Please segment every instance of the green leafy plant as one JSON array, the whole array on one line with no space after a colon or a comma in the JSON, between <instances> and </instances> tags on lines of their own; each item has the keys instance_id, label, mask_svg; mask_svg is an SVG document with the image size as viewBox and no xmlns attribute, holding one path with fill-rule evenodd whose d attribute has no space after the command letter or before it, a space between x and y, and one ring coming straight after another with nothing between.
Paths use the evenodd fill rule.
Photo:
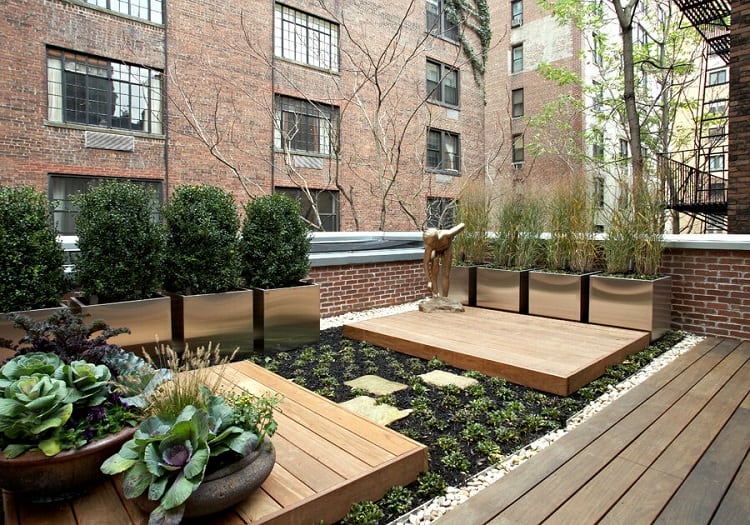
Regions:
<instances>
[{"instance_id":1,"label":"green leafy plant","mask_svg":"<svg viewBox=\"0 0 750 525\"><path fill-rule=\"evenodd\" d=\"M388 490L380 502L381 507L385 508L391 513L397 515L401 515L406 513L412 509L414 497L410 490L402 486L395 486Z\"/></svg>"},{"instance_id":2,"label":"green leafy plant","mask_svg":"<svg viewBox=\"0 0 750 525\"><path fill-rule=\"evenodd\" d=\"M55 231L52 225L52 217L50 205L45 195L30 188L0 186L0 310L5 312L35 309L59 305L64 288L63 251L56 239Z\"/></svg>"},{"instance_id":3,"label":"green leafy plant","mask_svg":"<svg viewBox=\"0 0 750 525\"><path fill-rule=\"evenodd\" d=\"M143 187L133 183L120 181L105 181L74 198L74 202L80 209L76 224L80 254L75 266L77 279L84 297L97 298L99 302L112 302L142 299L151 297L162 283L162 274L164 266L164 234L162 226L156 219L155 196Z\"/></svg>"},{"instance_id":4,"label":"green leafy plant","mask_svg":"<svg viewBox=\"0 0 750 525\"><path fill-rule=\"evenodd\" d=\"M165 286L167 290L188 295L223 292L239 288L240 283L240 254L239 235L240 219L231 193L214 186L178 186L163 211L167 231L165 263Z\"/></svg>"},{"instance_id":5,"label":"green leafy plant","mask_svg":"<svg viewBox=\"0 0 750 525\"><path fill-rule=\"evenodd\" d=\"M355 502L349 512L342 521L342 525L377 525L384 515L382 509L375 503L371 501Z\"/></svg>"},{"instance_id":6,"label":"green leafy plant","mask_svg":"<svg viewBox=\"0 0 750 525\"><path fill-rule=\"evenodd\" d=\"M242 275L247 285L267 289L294 286L308 273L310 267L309 256L311 239L308 228L300 214L299 202L280 194L256 197L245 206L245 218L242 224L241 250L242 256Z\"/></svg>"}]
</instances>

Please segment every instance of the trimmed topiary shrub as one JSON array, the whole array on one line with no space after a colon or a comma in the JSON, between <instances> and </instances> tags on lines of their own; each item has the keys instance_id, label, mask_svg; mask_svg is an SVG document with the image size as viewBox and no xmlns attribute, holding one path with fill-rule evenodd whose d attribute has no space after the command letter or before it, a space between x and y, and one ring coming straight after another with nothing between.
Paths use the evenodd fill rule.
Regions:
<instances>
[{"instance_id":1,"label":"trimmed topiary shrub","mask_svg":"<svg viewBox=\"0 0 750 525\"><path fill-rule=\"evenodd\" d=\"M156 202L152 192L134 183L122 181L106 181L75 197L74 202L80 209L76 224L80 254L76 264L76 275L84 297L97 297L99 302L112 302L142 299L152 297L162 282L165 244L163 227L156 219Z\"/></svg>"},{"instance_id":2,"label":"trimmed topiary shrub","mask_svg":"<svg viewBox=\"0 0 750 525\"><path fill-rule=\"evenodd\" d=\"M240 258L239 233L240 221L237 209L231 194L217 187L205 185L201 186L182 186L177 188L163 212L167 230L167 242L165 272L165 289L186 295L225 292L240 287Z\"/></svg>"},{"instance_id":3,"label":"trimmed topiary shrub","mask_svg":"<svg viewBox=\"0 0 750 525\"><path fill-rule=\"evenodd\" d=\"M274 194L255 198L245 206L245 217L242 228L242 275L248 286L269 289L296 285L309 271L310 232L300 214L300 206L298 202L282 194Z\"/></svg>"},{"instance_id":4,"label":"trimmed topiary shrub","mask_svg":"<svg viewBox=\"0 0 750 525\"><path fill-rule=\"evenodd\" d=\"M57 306L60 302L64 284L64 257L62 248L56 239L56 234L52 225L51 207L45 195L28 187L0 187L0 310L5 312L36 309Z\"/></svg>"}]
</instances>

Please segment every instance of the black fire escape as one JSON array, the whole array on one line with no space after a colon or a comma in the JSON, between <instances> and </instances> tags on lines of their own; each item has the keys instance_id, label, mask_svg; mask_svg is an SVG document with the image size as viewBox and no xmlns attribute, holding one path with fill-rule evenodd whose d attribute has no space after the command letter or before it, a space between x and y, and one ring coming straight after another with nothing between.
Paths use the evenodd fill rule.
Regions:
<instances>
[{"instance_id":1,"label":"black fire escape","mask_svg":"<svg viewBox=\"0 0 750 525\"><path fill-rule=\"evenodd\" d=\"M680 152L661 160L661 168L667 171L673 183L669 207L692 217L702 224L704 232L727 231L727 185L728 163L727 138L728 132L728 69L730 50L730 0L674 0L690 23L701 35L707 43L705 55L699 118L696 127L695 150L690 152Z\"/></svg>"}]
</instances>

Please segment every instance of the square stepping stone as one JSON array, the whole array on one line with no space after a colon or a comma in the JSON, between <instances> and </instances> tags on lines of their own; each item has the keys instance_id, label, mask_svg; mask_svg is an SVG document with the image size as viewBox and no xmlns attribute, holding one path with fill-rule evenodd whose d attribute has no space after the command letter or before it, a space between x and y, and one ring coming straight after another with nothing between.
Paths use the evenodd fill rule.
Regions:
<instances>
[{"instance_id":1,"label":"square stepping stone","mask_svg":"<svg viewBox=\"0 0 750 525\"><path fill-rule=\"evenodd\" d=\"M379 396L388 395L401 390L408 388L408 386L397 382L391 381L375 375L365 375L358 378L345 382L345 385L366 391L374 395Z\"/></svg>"},{"instance_id":2,"label":"square stepping stone","mask_svg":"<svg viewBox=\"0 0 750 525\"><path fill-rule=\"evenodd\" d=\"M412 411L412 409L401 410L388 404L376 404L376 400L368 396L359 396L355 398L339 404L353 412L384 426L409 415Z\"/></svg>"},{"instance_id":3,"label":"square stepping stone","mask_svg":"<svg viewBox=\"0 0 750 525\"><path fill-rule=\"evenodd\" d=\"M440 370L435 370L428 373L422 374L418 376L425 382L434 386L441 387L449 385L454 385L459 388L464 389L479 382L475 379Z\"/></svg>"}]
</instances>

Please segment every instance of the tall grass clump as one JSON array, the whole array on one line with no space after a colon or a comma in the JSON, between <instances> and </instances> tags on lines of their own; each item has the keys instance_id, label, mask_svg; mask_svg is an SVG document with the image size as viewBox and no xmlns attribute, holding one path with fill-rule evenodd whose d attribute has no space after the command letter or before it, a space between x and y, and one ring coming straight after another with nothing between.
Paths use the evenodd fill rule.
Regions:
<instances>
[{"instance_id":1,"label":"tall grass clump","mask_svg":"<svg viewBox=\"0 0 750 525\"><path fill-rule=\"evenodd\" d=\"M488 233L491 221L491 201L489 189L483 181L471 180L464 185L459 194L458 201L456 207L456 223L464 223L465 227L462 233L454 238L453 243L454 263L461 265L484 264L488 251Z\"/></svg>"},{"instance_id":2,"label":"tall grass clump","mask_svg":"<svg viewBox=\"0 0 750 525\"><path fill-rule=\"evenodd\" d=\"M541 258L544 246L542 236L545 226L544 218L545 206L543 195L535 191L521 193L509 188L498 199L495 206L494 236L492 244L493 265L503 268L512 269L528 269L537 265Z\"/></svg>"}]
</instances>

